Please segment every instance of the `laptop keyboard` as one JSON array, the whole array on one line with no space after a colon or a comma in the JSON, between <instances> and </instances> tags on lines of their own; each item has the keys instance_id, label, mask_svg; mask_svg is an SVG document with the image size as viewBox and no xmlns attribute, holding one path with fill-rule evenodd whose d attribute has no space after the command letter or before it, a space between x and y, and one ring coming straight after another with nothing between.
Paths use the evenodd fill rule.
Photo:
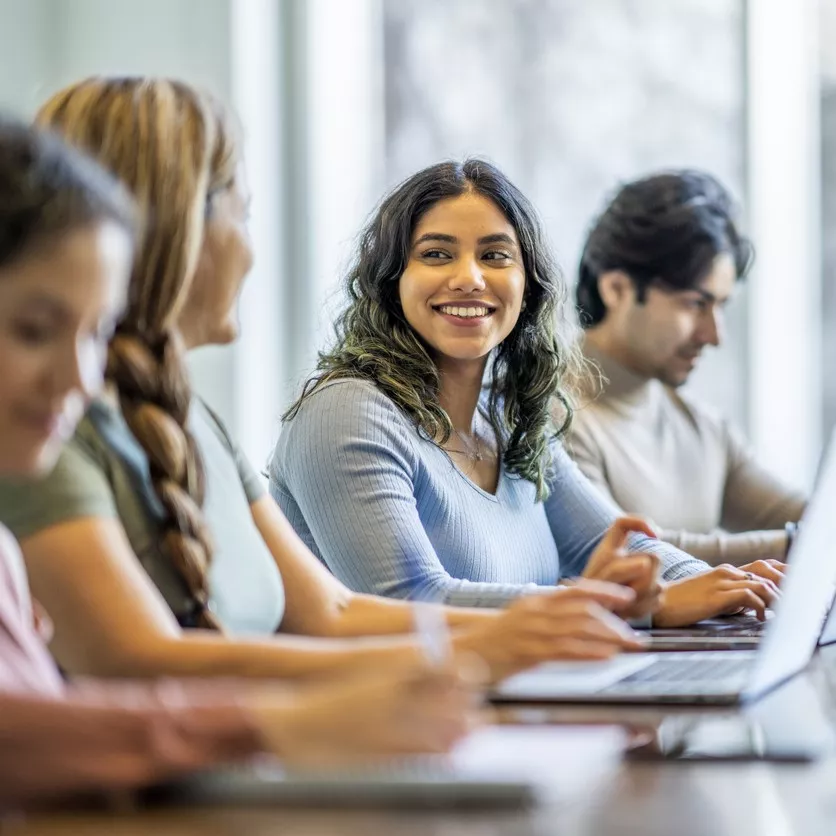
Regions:
<instances>
[{"instance_id":1,"label":"laptop keyboard","mask_svg":"<svg viewBox=\"0 0 836 836\"><path fill-rule=\"evenodd\" d=\"M688 694L730 692L742 689L755 657L735 658L725 654L705 653L696 653L680 659L662 658L607 687L601 692L670 694L679 693Z\"/></svg>"}]
</instances>

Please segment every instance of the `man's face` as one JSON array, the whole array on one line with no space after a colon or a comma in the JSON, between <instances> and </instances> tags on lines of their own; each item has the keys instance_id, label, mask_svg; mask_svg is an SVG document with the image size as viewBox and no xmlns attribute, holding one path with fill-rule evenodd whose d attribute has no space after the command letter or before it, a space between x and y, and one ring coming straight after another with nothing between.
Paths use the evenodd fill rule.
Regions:
<instances>
[{"instance_id":1,"label":"man's face","mask_svg":"<svg viewBox=\"0 0 836 836\"><path fill-rule=\"evenodd\" d=\"M719 346L723 336L723 310L732 295L736 281L736 272L733 260L728 254L720 254L715 259L710 273L693 290L673 291L656 287L647 288L643 303L638 300L632 284L615 314L613 323L617 328L625 365L647 378L655 378L670 386L678 387L686 382L706 345Z\"/></svg>"}]
</instances>

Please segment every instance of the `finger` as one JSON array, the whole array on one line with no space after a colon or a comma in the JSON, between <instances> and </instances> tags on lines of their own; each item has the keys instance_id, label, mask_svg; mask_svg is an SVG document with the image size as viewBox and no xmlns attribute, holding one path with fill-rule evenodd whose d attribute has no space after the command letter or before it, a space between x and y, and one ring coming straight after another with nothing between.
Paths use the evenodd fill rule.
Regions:
<instances>
[{"instance_id":1,"label":"finger","mask_svg":"<svg viewBox=\"0 0 836 836\"><path fill-rule=\"evenodd\" d=\"M539 596L544 609L553 610L556 614L560 613L563 606L575 601L588 601L596 603L609 610L616 609L632 602L635 598L635 592L629 588L601 580L581 579L573 587L563 587L545 595Z\"/></svg>"},{"instance_id":2,"label":"finger","mask_svg":"<svg viewBox=\"0 0 836 836\"><path fill-rule=\"evenodd\" d=\"M746 578L746 570L741 567L737 567L730 564L721 564L710 570L709 574L717 578L730 579L742 579Z\"/></svg>"},{"instance_id":3,"label":"finger","mask_svg":"<svg viewBox=\"0 0 836 836\"><path fill-rule=\"evenodd\" d=\"M744 568L750 573L769 580L776 584L780 584L784 577L784 571L766 561L757 561L754 563L750 564Z\"/></svg>"},{"instance_id":4,"label":"finger","mask_svg":"<svg viewBox=\"0 0 836 836\"><path fill-rule=\"evenodd\" d=\"M722 612L729 612L737 609L746 608L754 610L759 620L764 621L766 616L767 603L756 594L752 589L743 587L733 589L725 590L719 593L719 600L724 602Z\"/></svg>"},{"instance_id":5,"label":"finger","mask_svg":"<svg viewBox=\"0 0 836 836\"><path fill-rule=\"evenodd\" d=\"M526 625L526 629L517 636L513 646L515 654L524 653L529 656L549 653L556 640L571 636L578 638L587 638L622 646L634 647L637 637L632 628L621 619L595 603L582 601L574 603L563 611L559 617L548 617L543 614L539 617L532 617Z\"/></svg>"},{"instance_id":6,"label":"finger","mask_svg":"<svg viewBox=\"0 0 836 836\"><path fill-rule=\"evenodd\" d=\"M745 581L746 586L753 591L769 605L773 604L775 601L781 597L781 592L777 585L770 580L755 576L754 578L750 578Z\"/></svg>"},{"instance_id":7,"label":"finger","mask_svg":"<svg viewBox=\"0 0 836 836\"><path fill-rule=\"evenodd\" d=\"M763 599L765 603L770 604L781 597L781 592L777 585L767 579L756 576L752 576L737 580L729 580L721 582L718 586L719 589L727 590L728 589L747 588Z\"/></svg>"},{"instance_id":8,"label":"finger","mask_svg":"<svg viewBox=\"0 0 836 836\"><path fill-rule=\"evenodd\" d=\"M557 660L579 660L596 661L610 659L619 652L619 648L614 645L591 640L568 637L560 640L554 647L555 654L553 658Z\"/></svg>"},{"instance_id":9,"label":"finger","mask_svg":"<svg viewBox=\"0 0 836 836\"><path fill-rule=\"evenodd\" d=\"M631 586L638 584L649 585L655 581L657 563L648 555L640 554L638 555L630 555L609 564L602 570L602 579L607 581L625 586Z\"/></svg>"},{"instance_id":10,"label":"finger","mask_svg":"<svg viewBox=\"0 0 836 836\"><path fill-rule=\"evenodd\" d=\"M561 635L583 636L600 640L621 643L625 641L632 642L636 639L635 631L622 619L594 603L586 603L577 615L570 614L557 628Z\"/></svg>"},{"instance_id":11,"label":"finger","mask_svg":"<svg viewBox=\"0 0 836 836\"><path fill-rule=\"evenodd\" d=\"M628 535L632 532L642 533L649 537L656 539L657 535L654 529L642 518L635 516L624 516L617 519L608 530L598 548L605 546L613 551L623 547L626 542Z\"/></svg>"}]
</instances>

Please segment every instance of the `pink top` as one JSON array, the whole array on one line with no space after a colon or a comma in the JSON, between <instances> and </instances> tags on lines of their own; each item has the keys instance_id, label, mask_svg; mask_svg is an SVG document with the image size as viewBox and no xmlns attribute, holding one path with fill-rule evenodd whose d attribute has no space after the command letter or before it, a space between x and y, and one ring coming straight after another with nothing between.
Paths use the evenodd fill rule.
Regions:
<instances>
[{"instance_id":1,"label":"pink top","mask_svg":"<svg viewBox=\"0 0 836 836\"><path fill-rule=\"evenodd\" d=\"M32 800L86 790L127 788L148 783L182 771L247 757L262 751L260 737L244 711L228 695L207 686L184 686L168 680L155 685L131 684L95 685L67 688L35 628L31 600L20 550L8 531L0 525L0 809Z\"/></svg>"}]
</instances>

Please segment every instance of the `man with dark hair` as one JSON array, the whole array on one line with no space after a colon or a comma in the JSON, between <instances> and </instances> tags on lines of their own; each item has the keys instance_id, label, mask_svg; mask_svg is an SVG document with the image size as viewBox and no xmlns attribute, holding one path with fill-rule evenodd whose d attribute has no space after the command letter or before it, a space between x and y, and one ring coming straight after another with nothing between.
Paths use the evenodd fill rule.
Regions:
<instances>
[{"instance_id":1,"label":"man with dark hair","mask_svg":"<svg viewBox=\"0 0 836 836\"><path fill-rule=\"evenodd\" d=\"M745 564L756 559L784 559L793 525L804 510L805 498L783 486L756 463L741 438L720 418L680 390L707 346L718 346L722 338L723 309L752 261L752 244L737 230L730 196L714 178L701 172L686 170L655 175L624 185L599 217L588 236L581 259L576 293L581 325L585 329L584 354L599 368L590 367L567 447L585 474L626 512L642 514L660 528L663 539L711 563Z\"/></svg>"}]
</instances>

